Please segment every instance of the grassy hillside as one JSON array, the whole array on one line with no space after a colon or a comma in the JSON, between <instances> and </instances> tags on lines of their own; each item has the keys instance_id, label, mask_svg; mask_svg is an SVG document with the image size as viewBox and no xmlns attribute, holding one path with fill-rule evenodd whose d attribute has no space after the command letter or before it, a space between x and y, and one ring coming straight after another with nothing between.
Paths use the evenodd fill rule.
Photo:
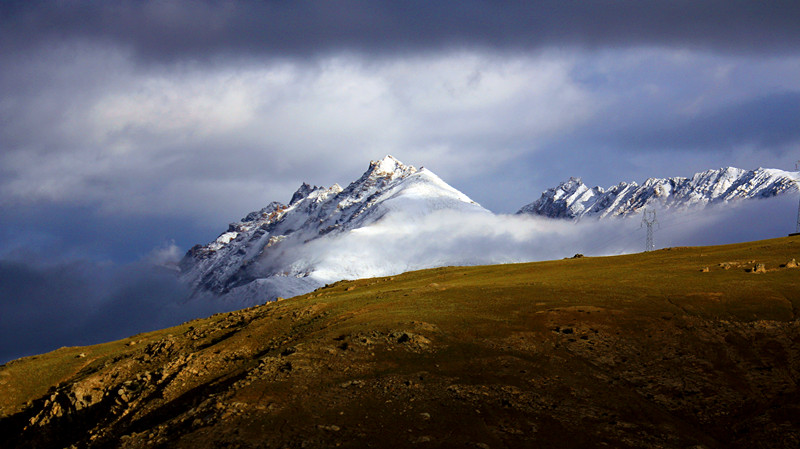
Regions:
<instances>
[{"instance_id":1,"label":"grassy hillside","mask_svg":"<svg viewBox=\"0 0 800 449\"><path fill-rule=\"evenodd\" d=\"M332 447L619 447L704 447L709 448L800 447L800 321L800 269L782 265L800 256L800 236L718 247L672 248L641 254L496 266L439 268L383 278L341 282L300 297L186 323L180 326L91 347L67 348L0 366L0 431L6 447ZM764 264L766 273L751 272L757 264Z\"/></svg>"}]
</instances>

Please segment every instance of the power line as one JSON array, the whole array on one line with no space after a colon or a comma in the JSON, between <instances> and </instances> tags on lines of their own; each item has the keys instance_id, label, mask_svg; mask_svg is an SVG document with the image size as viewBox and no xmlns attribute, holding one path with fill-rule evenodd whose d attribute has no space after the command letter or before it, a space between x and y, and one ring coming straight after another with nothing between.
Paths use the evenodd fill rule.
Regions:
<instances>
[{"instance_id":1,"label":"power line","mask_svg":"<svg viewBox=\"0 0 800 449\"><path fill-rule=\"evenodd\" d=\"M643 215L641 224L639 228L646 226L647 228L646 248L645 249L646 252L654 250L653 225L658 223L656 216L656 210L649 211L645 208L643 211Z\"/></svg>"}]
</instances>

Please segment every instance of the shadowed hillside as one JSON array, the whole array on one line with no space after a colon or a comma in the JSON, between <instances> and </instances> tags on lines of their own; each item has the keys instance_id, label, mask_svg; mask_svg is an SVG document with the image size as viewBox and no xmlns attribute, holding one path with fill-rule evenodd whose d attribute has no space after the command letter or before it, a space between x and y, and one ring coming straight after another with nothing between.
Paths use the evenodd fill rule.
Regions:
<instances>
[{"instance_id":1,"label":"shadowed hillside","mask_svg":"<svg viewBox=\"0 0 800 449\"><path fill-rule=\"evenodd\" d=\"M17 360L0 367L0 431L4 447L176 448L369 447L545 447L792 448L800 446L800 320L800 271L791 260L800 257L800 236L718 247L674 248L633 255L480 267L431 269L392 277L337 283L300 297L194 321L172 328L90 347L64 348L47 354Z\"/></svg>"}]
</instances>

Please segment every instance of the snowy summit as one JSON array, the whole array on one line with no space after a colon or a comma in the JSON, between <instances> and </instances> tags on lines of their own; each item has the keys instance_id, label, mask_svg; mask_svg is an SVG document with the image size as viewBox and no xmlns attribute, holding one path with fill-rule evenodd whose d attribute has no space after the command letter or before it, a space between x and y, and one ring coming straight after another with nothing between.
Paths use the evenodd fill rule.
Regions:
<instances>
[{"instance_id":1,"label":"snowy summit","mask_svg":"<svg viewBox=\"0 0 800 449\"><path fill-rule=\"evenodd\" d=\"M235 296L251 303L310 291L324 284L329 279L318 279L312 258L304 258L298 249L317 239L327 238L367 227L390 215L402 214L404 219L411 220L437 210L490 213L465 195L447 184L429 170L404 164L390 155L379 161L371 161L368 168L361 177L343 189L338 184L325 188L303 183L293 195L289 203L272 202L262 209L248 214L240 221L230 224L228 230L211 243L192 247L180 263L183 278L192 284L197 292L210 292L214 294Z\"/></svg>"}]
</instances>

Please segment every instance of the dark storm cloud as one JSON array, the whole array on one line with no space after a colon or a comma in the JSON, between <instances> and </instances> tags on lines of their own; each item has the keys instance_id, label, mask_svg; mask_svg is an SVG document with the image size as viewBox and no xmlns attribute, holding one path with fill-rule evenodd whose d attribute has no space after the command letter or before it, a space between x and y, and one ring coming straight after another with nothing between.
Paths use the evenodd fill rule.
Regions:
<instances>
[{"instance_id":1,"label":"dark storm cloud","mask_svg":"<svg viewBox=\"0 0 800 449\"><path fill-rule=\"evenodd\" d=\"M144 262L115 266L84 261L76 261L61 263L45 263L40 260L0 259L0 364L14 358L53 350L62 346L87 345L123 338L139 333L179 324L184 321L238 308L237 304L199 298L187 302L188 292L172 273Z\"/></svg>"},{"instance_id":2,"label":"dark storm cloud","mask_svg":"<svg viewBox=\"0 0 800 449\"><path fill-rule=\"evenodd\" d=\"M551 45L571 45L589 47L643 45L691 47L738 53L771 53L797 50L800 43L800 5L795 1L616 1L558 0L527 2L465 0L436 2L407 0L374 2L361 0L327 1L176 1L150 2L128 1L102 2L69 1L57 2L3 2L0 11L3 49L7 50L52 40L78 39L115 43L131 49L146 60L199 59L227 53L243 54L299 55L346 49L371 52L469 46L522 49Z\"/></svg>"},{"instance_id":3,"label":"dark storm cloud","mask_svg":"<svg viewBox=\"0 0 800 449\"><path fill-rule=\"evenodd\" d=\"M230 220L200 226L190 219L178 217L163 218L148 216L99 216L94 207L32 202L5 206L0 217L0 259L41 259L61 263L71 260L89 260L100 262L112 260L118 263L130 263L147 256L153 247L172 242L185 249L218 233Z\"/></svg>"}]
</instances>

